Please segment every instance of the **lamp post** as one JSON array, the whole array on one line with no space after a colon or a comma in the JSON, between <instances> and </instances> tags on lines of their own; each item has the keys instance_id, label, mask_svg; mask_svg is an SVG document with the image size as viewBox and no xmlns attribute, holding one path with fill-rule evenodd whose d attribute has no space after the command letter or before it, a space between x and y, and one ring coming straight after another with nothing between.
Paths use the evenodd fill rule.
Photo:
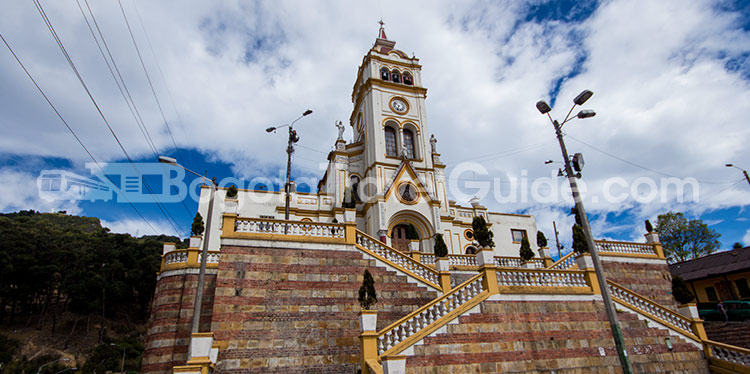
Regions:
<instances>
[{"instance_id":1,"label":"lamp post","mask_svg":"<svg viewBox=\"0 0 750 374\"><path fill-rule=\"evenodd\" d=\"M293 127L294 123L313 112L308 109L299 117L289 124L283 125L276 127L270 127L266 129L266 132L274 132L278 129L285 127L288 127L288 145L286 151L288 155L286 175L285 192L285 221L289 221L290 197L290 183L291 161L291 156L294 151L293 144L299 141L299 137ZM285 235L288 231L288 223L285 223Z\"/></svg>"},{"instance_id":2,"label":"lamp post","mask_svg":"<svg viewBox=\"0 0 750 374\"><path fill-rule=\"evenodd\" d=\"M174 158L163 156L159 156L159 162L177 166L199 177L208 182L210 187L208 211L206 221L206 227L204 235L201 256L199 275L194 306L194 312L191 329L191 333L195 333L199 332L199 327L205 278L206 266L211 228L212 215L214 200L214 196L216 189L216 182L178 164Z\"/></svg>"},{"instance_id":3,"label":"lamp post","mask_svg":"<svg viewBox=\"0 0 750 374\"><path fill-rule=\"evenodd\" d=\"M576 181L580 174L575 174L564 142L562 130L563 125L575 118L583 119L593 117L596 113L591 110L581 110L576 116L570 117L576 106L584 104L594 93L589 90L585 90L573 99L574 104L561 124L550 116L551 107L544 101L540 101L535 104L542 115L547 114L555 130L561 149L566 172L571 188L576 208L582 224L601 292L604 305L611 329L621 365L624 374L631 374L633 371L627 355L626 348L608 286L596 248L592 233Z\"/></svg>"},{"instance_id":4,"label":"lamp post","mask_svg":"<svg viewBox=\"0 0 750 374\"><path fill-rule=\"evenodd\" d=\"M733 167L738 169L742 171L744 176L748 183L749 185L750 183L750 177L747 171L734 165L730 163L729 163L724 166L729 167Z\"/></svg>"},{"instance_id":5,"label":"lamp post","mask_svg":"<svg viewBox=\"0 0 750 374\"><path fill-rule=\"evenodd\" d=\"M70 361L70 359L66 357L64 357L47 363L40 366L37 371L36 374L40 374L42 369L42 368L60 361Z\"/></svg>"},{"instance_id":6,"label":"lamp post","mask_svg":"<svg viewBox=\"0 0 750 374\"><path fill-rule=\"evenodd\" d=\"M126 350L126 348L122 347L123 350L121 362L121 369L120 373L124 373L124 365ZM113 343L108 344L111 346L112 346L120 348L120 347Z\"/></svg>"}]
</instances>

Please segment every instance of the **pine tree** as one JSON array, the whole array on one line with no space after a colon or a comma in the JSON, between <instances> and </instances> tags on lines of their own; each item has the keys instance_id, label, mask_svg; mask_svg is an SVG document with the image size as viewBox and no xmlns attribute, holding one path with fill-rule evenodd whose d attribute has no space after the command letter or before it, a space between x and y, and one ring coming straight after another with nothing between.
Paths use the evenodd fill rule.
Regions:
<instances>
[{"instance_id":1,"label":"pine tree","mask_svg":"<svg viewBox=\"0 0 750 374\"><path fill-rule=\"evenodd\" d=\"M485 219L481 216L478 216L473 219L472 225L474 236L476 240L482 248L493 248L495 245L493 238L494 234L488 229Z\"/></svg>"},{"instance_id":2,"label":"pine tree","mask_svg":"<svg viewBox=\"0 0 750 374\"><path fill-rule=\"evenodd\" d=\"M572 226L573 238L573 250L577 253L581 254L582 253L588 253L590 252L588 244L583 230L578 224Z\"/></svg>"},{"instance_id":3,"label":"pine tree","mask_svg":"<svg viewBox=\"0 0 750 374\"><path fill-rule=\"evenodd\" d=\"M364 310L369 310L371 306L377 303L377 297L374 285L374 280L368 269L365 269L363 276L363 281L361 286L359 290L359 295L358 300L363 311Z\"/></svg>"},{"instance_id":4,"label":"pine tree","mask_svg":"<svg viewBox=\"0 0 750 374\"><path fill-rule=\"evenodd\" d=\"M648 234L649 233L654 232L654 229L650 221L651 220L645 220L645 228Z\"/></svg>"},{"instance_id":5,"label":"pine tree","mask_svg":"<svg viewBox=\"0 0 750 374\"><path fill-rule=\"evenodd\" d=\"M532 258L534 257L534 253L531 249L529 241L525 236L522 240L520 249L519 254L521 258L524 262L528 261Z\"/></svg>"},{"instance_id":6,"label":"pine tree","mask_svg":"<svg viewBox=\"0 0 750 374\"><path fill-rule=\"evenodd\" d=\"M443 238L442 234L437 234L435 237L434 253L436 257L441 258L445 258L448 254L448 250Z\"/></svg>"},{"instance_id":7,"label":"pine tree","mask_svg":"<svg viewBox=\"0 0 750 374\"><path fill-rule=\"evenodd\" d=\"M682 304L686 304L692 302L695 298L694 294L690 291L685 282L680 276L675 276L672 280L672 292L673 296L678 303Z\"/></svg>"},{"instance_id":8,"label":"pine tree","mask_svg":"<svg viewBox=\"0 0 750 374\"><path fill-rule=\"evenodd\" d=\"M356 200L355 200L353 195L352 190L350 187L346 187L344 191L344 195L342 203L342 207L348 209L352 209L356 207Z\"/></svg>"},{"instance_id":9,"label":"pine tree","mask_svg":"<svg viewBox=\"0 0 750 374\"><path fill-rule=\"evenodd\" d=\"M193 222L191 226L191 236L201 236L204 231L204 223L202 217L200 213L196 213Z\"/></svg>"},{"instance_id":10,"label":"pine tree","mask_svg":"<svg viewBox=\"0 0 750 374\"><path fill-rule=\"evenodd\" d=\"M228 188L226 195L226 198L235 198L238 194L238 190L236 186L232 185Z\"/></svg>"},{"instance_id":11,"label":"pine tree","mask_svg":"<svg viewBox=\"0 0 750 374\"><path fill-rule=\"evenodd\" d=\"M541 248L546 247L548 243L546 237L542 231L538 231L537 234L537 244L539 248Z\"/></svg>"}]
</instances>

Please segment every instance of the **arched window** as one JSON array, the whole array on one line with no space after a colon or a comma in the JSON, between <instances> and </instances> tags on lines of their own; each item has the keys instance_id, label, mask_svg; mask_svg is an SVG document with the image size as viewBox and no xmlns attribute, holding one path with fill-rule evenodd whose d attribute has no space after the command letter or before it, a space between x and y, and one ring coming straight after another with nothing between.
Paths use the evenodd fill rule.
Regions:
<instances>
[{"instance_id":1,"label":"arched window","mask_svg":"<svg viewBox=\"0 0 750 374\"><path fill-rule=\"evenodd\" d=\"M405 129L403 133L404 148L406 152L406 157L410 159L414 159L415 157L414 136L411 130Z\"/></svg>"},{"instance_id":2,"label":"arched window","mask_svg":"<svg viewBox=\"0 0 750 374\"><path fill-rule=\"evenodd\" d=\"M394 69L391 74L391 78L394 83L401 83L401 75L399 71Z\"/></svg>"},{"instance_id":3,"label":"arched window","mask_svg":"<svg viewBox=\"0 0 750 374\"><path fill-rule=\"evenodd\" d=\"M382 80L388 81L390 77L390 73L388 69L386 67L382 67L380 71Z\"/></svg>"},{"instance_id":4,"label":"arched window","mask_svg":"<svg viewBox=\"0 0 750 374\"><path fill-rule=\"evenodd\" d=\"M385 127L385 135L386 155L395 157L399 155L397 153L396 138L396 134L395 130L391 127Z\"/></svg>"},{"instance_id":5,"label":"arched window","mask_svg":"<svg viewBox=\"0 0 750 374\"><path fill-rule=\"evenodd\" d=\"M412 77L409 72L404 72L403 77L403 83L407 85L412 85L413 83Z\"/></svg>"}]
</instances>

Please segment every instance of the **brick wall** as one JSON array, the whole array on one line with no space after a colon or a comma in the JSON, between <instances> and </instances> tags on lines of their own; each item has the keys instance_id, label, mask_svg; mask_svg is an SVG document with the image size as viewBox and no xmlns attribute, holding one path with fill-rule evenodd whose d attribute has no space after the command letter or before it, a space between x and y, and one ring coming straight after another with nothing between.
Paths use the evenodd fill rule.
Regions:
<instances>
[{"instance_id":1,"label":"brick wall","mask_svg":"<svg viewBox=\"0 0 750 374\"><path fill-rule=\"evenodd\" d=\"M375 266L373 260L365 260L359 250L311 250L223 246L218 276L212 327L217 340L227 344L227 348L220 351L218 369L224 373L355 373L359 366L359 331L357 314L360 309L357 298L364 270L368 268L374 277L378 298L378 329L382 328L437 297L437 293L407 282L405 277Z\"/></svg>"},{"instance_id":2,"label":"brick wall","mask_svg":"<svg viewBox=\"0 0 750 374\"><path fill-rule=\"evenodd\" d=\"M646 297L666 307L676 311L677 309L677 303L672 296L671 289L671 276L666 262L659 264L626 263L611 261L607 261L607 257L602 257L602 265L607 279L620 284L634 292Z\"/></svg>"},{"instance_id":3,"label":"brick wall","mask_svg":"<svg viewBox=\"0 0 750 374\"><path fill-rule=\"evenodd\" d=\"M407 373L514 373L518 372L543 373L619 373L619 362L601 301L486 301L480 305L483 312L459 317L460 324L448 325L445 333L426 338L423 345L414 346L414 356L407 356ZM673 351L669 351L666 345L667 331L650 327L631 313L618 313L635 373L709 373L699 348L672 336ZM604 357L600 353L599 346L604 349Z\"/></svg>"},{"instance_id":4,"label":"brick wall","mask_svg":"<svg viewBox=\"0 0 750 374\"><path fill-rule=\"evenodd\" d=\"M143 373L163 374L171 373L173 365L185 365L187 354L198 278L198 274L188 274L182 273L162 277L157 282L148 329L141 371ZM201 317L201 331L208 331L210 326L216 280L216 274L206 274L205 289Z\"/></svg>"}]
</instances>

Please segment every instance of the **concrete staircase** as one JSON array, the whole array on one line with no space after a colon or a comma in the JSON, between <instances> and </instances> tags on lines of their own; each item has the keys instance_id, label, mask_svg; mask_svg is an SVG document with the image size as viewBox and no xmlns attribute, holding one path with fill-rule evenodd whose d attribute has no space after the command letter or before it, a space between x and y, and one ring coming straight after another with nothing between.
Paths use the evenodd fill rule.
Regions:
<instances>
[{"instance_id":1,"label":"concrete staircase","mask_svg":"<svg viewBox=\"0 0 750 374\"><path fill-rule=\"evenodd\" d=\"M750 322L746 321L740 322L726 322L705 321L704 325L707 335L710 340L750 349Z\"/></svg>"}]
</instances>

